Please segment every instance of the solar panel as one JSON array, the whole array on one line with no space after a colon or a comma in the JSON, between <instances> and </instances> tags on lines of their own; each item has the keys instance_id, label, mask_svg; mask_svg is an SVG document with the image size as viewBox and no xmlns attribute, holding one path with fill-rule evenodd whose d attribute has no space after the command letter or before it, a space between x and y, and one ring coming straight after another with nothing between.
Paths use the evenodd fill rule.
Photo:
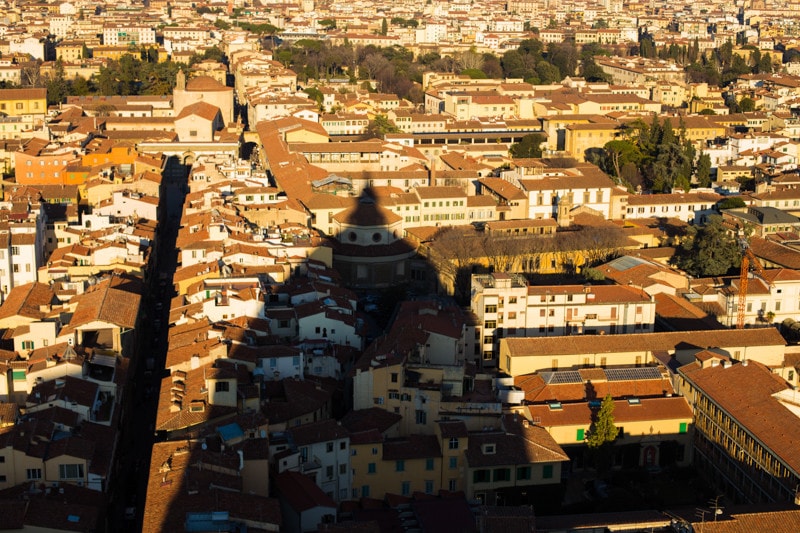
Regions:
<instances>
[{"instance_id":1,"label":"solar panel","mask_svg":"<svg viewBox=\"0 0 800 533\"><path fill-rule=\"evenodd\" d=\"M583 381L578 371L568 370L570 371L544 372L541 373L543 380L548 384L561 384L582 383Z\"/></svg>"},{"instance_id":2,"label":"solar panel","mask_svg":"<svg viewBox=\"0 0 800 533\"><path fill-rule=\"evenodd\" d=\"M632 368L613 368L605 369L606 376L608 381L631 381L651 379L662 379L662 375L660 369L657 367L634 367Z\"/></svg>"}]
</instances>

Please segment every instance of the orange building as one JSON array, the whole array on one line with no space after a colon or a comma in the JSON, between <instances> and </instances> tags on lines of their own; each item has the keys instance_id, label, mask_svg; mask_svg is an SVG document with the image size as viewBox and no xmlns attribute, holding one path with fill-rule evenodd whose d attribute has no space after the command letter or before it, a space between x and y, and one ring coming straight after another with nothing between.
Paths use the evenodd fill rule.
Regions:
<instances>
[{"instance_id":1,"label":"orange building","mask_svg":"<svg viewBox=\"0 0 800 533\"><path fill-rule=\"evenodd\" d=\"M78 164L82 161L75 148L67 146L53 146L46 140L35 138L28 140L21 150L14 153L16 182L23 185L42 184L63 184L74 185L82 183L85 178L81 179L82 173L67 173L67 166Z\"/></svg>"},{"instance_id":2,"label":"orange building","mask_svg":"<svg viewBox=\"0 0 800 533\"><path fill-rule=\"evenodd\" d=\"M130 167L136 159L138 154L131 144L124 144L116 143L110 139L96 138L87 144L85 148L86 154L82 156L82 165L90 167L105 165L112 165L118 168L124 166Z\"/></svg>"}]
</instances>

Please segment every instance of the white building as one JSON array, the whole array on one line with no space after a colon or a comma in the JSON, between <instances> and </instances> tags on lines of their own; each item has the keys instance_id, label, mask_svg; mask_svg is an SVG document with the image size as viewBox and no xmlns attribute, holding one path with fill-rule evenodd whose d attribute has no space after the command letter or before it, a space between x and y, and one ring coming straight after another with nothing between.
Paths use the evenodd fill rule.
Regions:
<instances>
[{"instance_id":1,"label":"white building","mask_svg":"<svg viewBox=\"0 0 800 533\"><path fill-rule=\"evenodd\" d=\"M157 43L155 29L149 26L132 24L130 25L120 25L115 24L111 25L107 25L103 27L103 45L109 46L153 44Z\"/></svg>"},{"instance_id":2,"label":"white building","mask_svg":"<svg viewBox=\"0 0 800 533\"><path fill-rule=\"evenodd\" d=\"M580 335L649 332L654 330L656 304L654 298L638 287L611 285L585 286L579 285L530 286L522 275L502 273L494 273L486 275L472 275L471 309L477 318L476 334L481 338L482 361L484 366L494 366L500 339L504 337L522 337Z\"/></svg>"}]
</instances>

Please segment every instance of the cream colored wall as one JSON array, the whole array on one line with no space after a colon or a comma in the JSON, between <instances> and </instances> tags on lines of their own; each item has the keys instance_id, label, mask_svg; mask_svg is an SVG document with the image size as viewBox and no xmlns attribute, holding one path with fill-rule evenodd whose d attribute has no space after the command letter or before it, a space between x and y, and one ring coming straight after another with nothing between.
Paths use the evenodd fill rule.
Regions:
<instances>
[{"instance_id":1,"label":"cream colored wall","mask_svg":"<svg viewBox=\"0 0 800 533\"><path fill-rule=\"evenodd\" d=\"M553 369L552 363L555 358L558 364L557 369L561 370L585 367L585 359L589 358L589 366L630 366L651 364L655 362L651 352L633 352L599 353L553 355L545 354L522 356L509 356L507 343L501 338L499 353L499 368L510 375L515 376L529 374L541 371L549 371ZM605 357L605 364L601 365L601 359Z\"/></svg>"}]
</instances>

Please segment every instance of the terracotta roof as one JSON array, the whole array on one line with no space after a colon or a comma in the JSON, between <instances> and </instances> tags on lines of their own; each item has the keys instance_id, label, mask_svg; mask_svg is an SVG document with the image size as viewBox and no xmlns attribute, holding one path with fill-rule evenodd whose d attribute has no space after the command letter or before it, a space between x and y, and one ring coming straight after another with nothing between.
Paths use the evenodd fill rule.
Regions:
<instances>
[{"instance_id":1,"label":"terracotta roof","mask_svg":"<svg viewBox=\"0 0 800 533\"><path fill-rule=\"evenodd\" d=\"M192 115L198 116L209 121L213 121L220 112L219 108L204 101L200 101L191 104L183 108L179 114L175 119L177 121Z\"/></svg>"},{"instance_id":2,"label":"terracotta roof","mask_svg":"<svg viewBox=\"0 0 800 533\"><path fill-rule=\"evenodd\" d=\"M361 410L351 410L344 416L341 422L343 426L352 432L362 432L371 429L377 429L380 433L384 433L402 420L402 416L384 409L375 407Z\"/></svg>"},{"instance_id":3,"label":"terracotta roof","mask_svg":"<svg viewBox=\"0 0 800 533\"><path fill-rule=\"evenodd\" d=\"M83 294L73 297L72 302L77 303L77 307L69 323L69 329L74 329L82 325L95 321L104 321L125 328L131 329L135 328L143 286L140 279L126 276L112 275L100 281Z\"/></svg>"},{"instance_id":4,"label":"terracotta roof","mask_svg":"<svg viewBox=\"0 0 800 533\"><path fill-rule=\"evenodd\" d=\"M772 533L795 533L800 530L800 510L793 509L768 512L738 513L733 513L729 516L724 516L713 521L707 520L700 523L693 523L694 530L706 533L750 533L758 531L768 531Z\"/></svg>"},{"instance_id":5,"label":"terracotta roof","mask_svg":"<svg viewBox=\"0 0 800 533\"><path fill-rule=\"evenodd\" d=\"M692 409L684 397L665 397L663 398L641 398L637 404L630 404L627 399L614 401L614 416L616 424L620 426L630 422L642 422L660 420L672 420L693 421ZM561 404L561 409L552 409L546 404L531 405L527 407L532 419L545 428L550 427L584 425L588 427L592 421L592 409L588 402Z\"/></svg>"},{"instance_id":6,"label":"terracotta roof","mask_svg":"<svg viewBox=\"0 0 800 533\"><path fill-rule=\"evenodd\" d=\"M441 457L442 455L437 437L432 435L409 435L398 439L388 439L384 441L382 458L387 461L402 460L408 460Z\"/></svg>"},{"instance_id":7,"label":"terracotta roof","mask_svg":"<svg viewBox=\"0 0 800 533\"><path fill-rule=\"evenodd\" d=\"M334 220L343 224L365 227L372 226L384 226L392 224L402 220L402 217L389 210L370 202L358 202L356 205L345 209L334 215Z\"/></svg>"},{"instance_id":8,"label":"terracotta roof","mask_svg":"<svg viewBox=\"0 0 800 533\"><path fill-rule=\"evenodd\" d=\"M800 421L795 413L780 402L773 395L790 387L780 376L771 372L762 365L751 360L747 364L733 364L727 368L721 365L698 369L685 373L678 369L692 385L720 407L777 456L796 473L800 473L800 456L797 452L800 447Z\"/></svg>"},{"instance_id":9,"label":"terracotta roof","mask_svg":"<svg viewBox=\"0 0 800 533\"><path fill-rule=\"evenodd\" d=\"M48 313L41 310L43 306L48 306L52 304L56 301L54 292L49 285L36 282L13 287L0 308L0 319L18 316L29 318L33 320L37 320L42 318Z\"/></svg>"},{"instance_id":10,"label":"terracotta roof","mask_svg":"<svg viewBox=\"0 0 800 533\"><path fill-rule=\"evenodd\" d=\"M194 76L187 81L186 86L186 91L194 92L211 91L232 91L233 89L222 84L215 79L209 76Z\"/></svg>"},{"instance_id":11,"label":"terracotta roof","mask_svg":"<svg viewBox=\"0 0 800 533\"><path fill-rule=\"evenodd\" d=\"M526 200L528 197L524 191L505 180L500 178L482 178L478 180L481 185L489 189L507 200Z\"/></svg>"},{"instance_id":12,"label":"terracotta roof","mask_svg":"<svg viewBox=\"0 0 800 533\"><path fill-rule=\"evenodd\" d=\"M280 505L277 500L242 492L242 478L238 471L239 458L234 448L223 451L201 450L201 441L169 441L154 443L151 459L142 531L146 533L159 533L163 531L184 531L188 513L202 513L211 510L228 511L232 521L247 521L257 530L256 523L268 524L268 530L277 530L281 525Z\"/></svg>"},{"instance_id":13,"label":"terracotta roof","mask_svg":"<svg viewBox=\"0 0 800 533\"><path fill-rule=\"evenodd\" d=\"M286 471L277 476L275 481L280 494L298 514L319 507L331 509L331 514L336 514L336 503L328 496L308 477L298 472Z\"/></svg>"},{"instance_id":14,"label":"terracotta roof","mask_svg":"<svg viewBox=\"0 0 800 533\"><path fill-rule=\"evenodd\" d=\"M586 335L582 336L511 338L502 338L501 345L506 343L510 357L520 357L580 354L601 353L668 350L674 350L680 343L705 348L709 347L754 346L785 346L785 341L776 328L733 330L728 329L684 332L672 332L633 334L621 334L597 336Z\"/></svg>"},{"instance_id":15,"label":"terracotta roof","mask_svg":"<svg viewBox=\"0 0 800 533\"><path fill-rule=\"evenodd\" d=\"M348 437L349 433L347 429L332 419L327 419L298 426L294 426L287 430L293 437L294 441L297 446L303 446L315 443L343 439Z\"/></svg>"}]
</instances>

